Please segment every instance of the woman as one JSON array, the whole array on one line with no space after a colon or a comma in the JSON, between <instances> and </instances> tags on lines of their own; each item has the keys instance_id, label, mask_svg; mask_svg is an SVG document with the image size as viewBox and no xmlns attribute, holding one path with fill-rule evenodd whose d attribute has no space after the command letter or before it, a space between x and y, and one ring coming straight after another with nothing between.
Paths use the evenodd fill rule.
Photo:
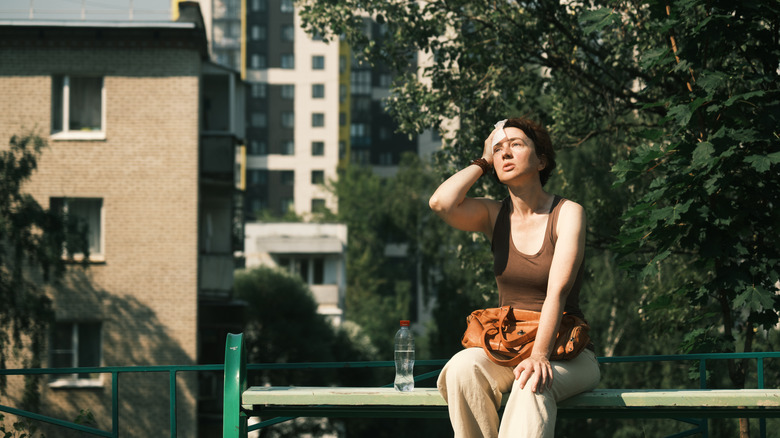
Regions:
<instances>
[{"instance_id":1,"label":"woman","mask_svg":"<svg viewBox=\"0 0 780 438\"><path fill-rule=\"evenodd\" d=\"M555 154L546 131L530 120L514 118L499 122L485 142L482 156L441 184L430 199L430 207L449 225L459 230L483 233L491 240L500 305L541 312L538 331L531 356L513 368L499 365L491 361L481 348L468 348L454 355L443 369L438 381L438 389L447 402L455 437L553 437L558 401L595 387L601 378L593 348L587 348L573 360L550 362L551 350L564 310L585 319L579 307L579 291L582 278L585 237L585 212L579 204L545 192L543 187L555 165ZM484 198L467 198L466 193L480 177L492 169L500 182L508 187L509 196L502 202ZM498 413L504 392L510 393L500 425Z\"/></svg>"}]
</instances>

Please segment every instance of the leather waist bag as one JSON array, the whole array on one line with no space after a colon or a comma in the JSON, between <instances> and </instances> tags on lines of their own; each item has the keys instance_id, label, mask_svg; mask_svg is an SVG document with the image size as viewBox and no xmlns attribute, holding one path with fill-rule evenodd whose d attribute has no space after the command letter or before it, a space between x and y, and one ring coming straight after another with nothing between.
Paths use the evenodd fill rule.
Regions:
<instances>
[{"instance_id":1,"label":"leather waist bag","mask_svg":"<svg viewBox=\"0 0 780 438\"><path fill-rule=\"evenodd\" d=\"M515 366L531 355L539 324L540 312L526 310L514 309L510 306L475 310L467 319L467 328L462 339L462 344L465 348L482 347L492 361L500 365ZM590 344L589 327L585 321L574 315L564 313L551 355L550 360L569 360L575 357Z\"/></svg>"}]
</instances>

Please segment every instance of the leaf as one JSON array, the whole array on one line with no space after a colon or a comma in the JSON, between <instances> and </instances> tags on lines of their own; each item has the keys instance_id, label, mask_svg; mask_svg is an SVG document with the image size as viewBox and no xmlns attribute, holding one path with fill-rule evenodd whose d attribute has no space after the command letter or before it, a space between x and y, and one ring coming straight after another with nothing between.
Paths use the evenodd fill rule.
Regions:
<instances>
[{"instance_id":1,"label":"leaf","mask_svg":"<svg viewBox=\"0 0 780 438\"><path fill-rule=\"evenodd\" d=\"M709 165L713 161L713 155L715 152L714 146L709 142L700 142L697 146L693 152L691 166L694 167L704 167Z\"/></svg>"},{"instance_id":2,"label":"leaf","mask_svg":"<svg viewBox=\"0 0 780 438\"><path fill-rule=\"evenodd\" d=\"M671 62L672 59L670 50L665 47L652 49L641 54L640 59L640 64L643 69L651 69L659 65L662 65ZM647 104L646 108L654 105L652 104Z\"/></svg>"},{"instance_id":3,"label":"leaf","mask_svg":"<svg viewBox=\"0 0 780 438\"><path fill-rule=\"evenodd\" d=\"M702 74L696 81L696 85L700 87L711 97L717 89L726 85L726 81L727 77L724 73L718 72L713 72L707 71Z\"/></svg>"},{"instance_id":4,"label":"leaf","mask_svg":"<svg viewBox=\"0 0 780 438\"><path fill-rule=\"evenodd\" d=\"M586 34L601 30L613 22L614 18L613 16L614 12L611 8L599 8L601 9L585 11L581 14L580 20L580 24L583 28L583 32Z\"/></svg>"},{"instance_id":5,"label":"leaf","mask_svg":"<svg viewBox=\"0 0 780 438\"><path fill-rule=\"evenodd\" d=\"M733 302L733 308L737 310L747 307L752 311L759 312L768 309L774 309L774 304L773 295L762 287L750 286L744 291L736 296Z\"/></svg>"},{"instance_id":6,"label":"leaf","mask_svg":"<svg viewBox=\"0 0 780 438\"><path fill-rule=\"evenodd\" d=\"M757 91L753 91L732 96L732 97L727 100L724 104L724 106L729 106L733 105L736 101L746 101L753 97L762 97L766 92L759 90Z\"/></svg>"},{"instance_id":7,"label":"leaf","mask_svg":"<svg viewBox=\"0 0 780 438\"><path fill-rule=\"evenodd\" d=\"M677 124L681 127L687 126L691 118L692 114L691 110L687 104L683 104L679 105L676 105L670 108L667 113L667 119L671 119L675 120Z\"/></svg>"},{"instance_id":8,"label":"leaf","mask_svg":"<svg viewBox=\"0 0 780 438\"><path fill-rule=\"evenodd\" d=\"M745 157L744 161L748 163L757 171L761 173L768 171L770 169L771 165L776 163L778 161L773 161L769 156L761 155L752 155Z\"/></svg>"}]
</instances>

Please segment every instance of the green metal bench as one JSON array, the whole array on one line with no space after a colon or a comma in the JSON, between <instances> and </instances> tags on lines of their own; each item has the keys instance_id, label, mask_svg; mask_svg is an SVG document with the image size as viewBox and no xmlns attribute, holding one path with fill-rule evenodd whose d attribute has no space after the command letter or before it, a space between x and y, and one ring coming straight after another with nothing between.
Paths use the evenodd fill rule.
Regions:
<instances>
[{"instance_id":1,"label":"green metal bench","mask_svg":"<svg viewBox=\"0 0 780 438\"><path fill-rule=\"evenodd\" d=\"M246 387L246 363L242 335L228 334L226 347L223 431L223 438L245 438L249 429L254 430L297 417L334 417L447 418L446 403L435 388L417 388L412 392L399 392L391 388L323 387ZM668 390L624 389L598 389L569 398L559 404L559 417L661 418L691 417L696 419L713 417L752 418L780 417L780 389L752 389L730 390L702 389ZM282 416L247 427L248 416ZM701 429L706 435L706 420ZM760 372L763 377L763 366L761 361ZM762 376L759 387L764 385Z\"/></svg>"}]
</instances>

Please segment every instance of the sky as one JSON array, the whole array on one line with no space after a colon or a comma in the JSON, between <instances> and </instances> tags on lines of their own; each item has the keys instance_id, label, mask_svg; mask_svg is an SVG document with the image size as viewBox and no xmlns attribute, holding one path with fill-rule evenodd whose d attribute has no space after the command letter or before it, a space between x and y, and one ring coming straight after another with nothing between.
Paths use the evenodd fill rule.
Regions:
<instances>
[{"instance_id":1,"label":"sky","mask_svg":"<svg viewBox=\"0 0 780 438\"><path fill-rule=\"evenodd\" d=\"M170 21L171 0L0 0L0 20L27 20L31 18L31 10L33 20L75 20L126 21L130 20L139 21Z\"/></svg>"}]
</instances>

